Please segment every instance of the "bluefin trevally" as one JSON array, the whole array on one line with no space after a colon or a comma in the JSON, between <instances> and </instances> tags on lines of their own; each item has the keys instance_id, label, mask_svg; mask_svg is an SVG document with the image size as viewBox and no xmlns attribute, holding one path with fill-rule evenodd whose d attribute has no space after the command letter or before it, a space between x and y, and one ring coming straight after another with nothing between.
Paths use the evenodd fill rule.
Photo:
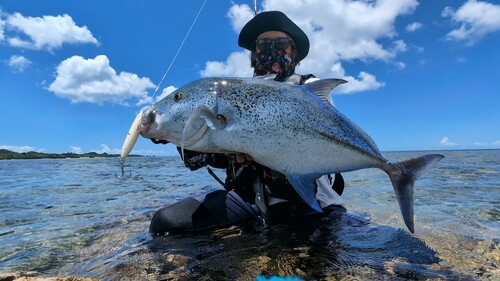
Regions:
<instances>
[{"instance_id":1,"label":"bluefin trevally","mask_svg":"<svg viewBox=\"0 0 500 281\"><path fill-rule=\"evenodd\" d=\"M171 142L189 150L214 153L246 153L259 163L284 174L297 192L312 208L322 211L315 197L315 179L326 174L352 171L367 168L379 168L389 175L406 225L410 231L414 232L413 188L415 181L428 166L445 157L438 154L430 154L397 163L390 162L383 156L370 136L357 125L324 100L335 86L346 81L338 79L325 79L302 85L291 85L267 79L251 78L205 78L190 83L178 89L142 112L141 133L143 137Z\"/></svg>"}]
</instances>

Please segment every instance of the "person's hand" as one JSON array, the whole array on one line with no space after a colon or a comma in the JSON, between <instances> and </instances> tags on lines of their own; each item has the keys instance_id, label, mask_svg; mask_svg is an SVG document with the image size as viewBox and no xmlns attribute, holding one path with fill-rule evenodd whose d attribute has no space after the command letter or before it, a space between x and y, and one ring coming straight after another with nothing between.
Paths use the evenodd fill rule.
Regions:
<instances>
[{"instance_id":1,"label":"person's hand","mask_svg":"<svg viewBox=\"0 0 500 281\"><path fill-rule=\"evenodd\" d=\"M242 154L236 154L234 158L236 162L236 163L241 164L248 162L254 161L253 160L253 159L250 155L241 153Z\"/></svg>"},{"instance_id":2,"label":"person's hand","mask_svg":"<svg viewBox=\"0 0 500 281\"><path fill-rule=\"evenodd\" d=\"M185 149L182 152L181 147L177 147L177 149L182 158L183 157L184 157L183 161L186 167L190 169L192 171L197 170L200 168L204 167L213 162L214 155L212 154L200 152L192 151Z\"/></svg>"}]
</instances>

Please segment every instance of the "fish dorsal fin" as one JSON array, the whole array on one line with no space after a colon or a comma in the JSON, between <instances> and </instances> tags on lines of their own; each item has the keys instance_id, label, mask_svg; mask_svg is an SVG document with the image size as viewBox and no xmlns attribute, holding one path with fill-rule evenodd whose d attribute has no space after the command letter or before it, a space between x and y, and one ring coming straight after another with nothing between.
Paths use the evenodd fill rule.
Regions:
<instances>
[{"instance_id":1,"label":"fish dorsal fin","mask_svg":"<svg viewBox=\"0 0 500 281\"><path fill-rule=\"evenodd\" d=\"M327 79L323 79L319 80L309 83L304 84L303 86L310 91L326 102L332 104L332 103L329 97L330 97L330 92L337 86L344 83L347 83L347 81L342 79L329 78Z\"/></svg>"}]
</instances>

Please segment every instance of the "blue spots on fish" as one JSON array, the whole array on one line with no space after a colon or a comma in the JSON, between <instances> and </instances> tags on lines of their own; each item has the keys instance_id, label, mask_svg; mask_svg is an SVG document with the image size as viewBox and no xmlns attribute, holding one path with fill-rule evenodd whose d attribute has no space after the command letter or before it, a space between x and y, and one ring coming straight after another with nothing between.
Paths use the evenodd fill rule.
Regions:
<instances>
[{"instance_id":1,"label":"blue spots on fish","mask_svg":"<svg viewBox=\"0 0 500 281\"><path fill-rule=\"evenodd\" d=\"M288 180L294 188L295 190L308 205L318 212L323 212L316 198L316 182L315 184L316 179L322 175L313 174L308 175L286 175Z\"/></svg>"}]
</instances>

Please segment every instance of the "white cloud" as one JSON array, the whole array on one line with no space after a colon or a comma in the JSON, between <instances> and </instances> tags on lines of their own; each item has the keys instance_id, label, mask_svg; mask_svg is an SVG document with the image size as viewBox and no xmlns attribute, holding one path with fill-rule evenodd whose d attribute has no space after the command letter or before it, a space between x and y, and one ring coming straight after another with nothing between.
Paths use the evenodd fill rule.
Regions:
<instances>
[{"instance_id":1,"label":"white cloud","mask_svg":"<svg viewBox=\"0 0 500 281\"><path fill-rule=\"evenodd\" d=\"M402 40L396 40L392 42L393 47L392 48L392 53L396 54L399 53L407 51L407 47L406 43Z\"/></svg>"},{"instance_id":2,"label":"white cloud","mask_svg":"<svg viewBox=\"0 0 500 281\"><path fill-rule=\"evenodd\" d=\"M12 151L19 153L21 153L33 151L41 152L45 150L46 149L38 149L34 147L28 146L18 146L4 145L0 145L0 149L4 149Z\"/></svg>"},{"instance_id":3,"label":"white cloud","mask_svg":"<svg viewBox=\"0 0 500 281\"><path fill-rule=\"evenodd\" d=\"M253 18L254 14L253 10L247 5L240 5L234 4L229 10L227 14L228 17L230 18L233 29L235 32L239 33L239 32L247 22Z\"/></svg>"},{"instance_id":4,"label":"white cloud","mask_svg":"<svg viewBox=\"0 0 500 281\"><path fill-rule=\"evenodd\" d=\"M23 56L13 55L12 55L7 62L8 65L13 68L15 72L23 72L31 63L30 61Z\"/></svg>"},{"instance_id":5,"label":"white cloud","mask_svg":"<svg viewBox=\"0 0 500 281\"><path fill-rule=\"evenodd\" d=\"M335 93L339 93L348 94L352 93L365 91L370 90L377 89L384 86L385 84L376 80L375 76L365 72L360 72L357 80L355 77L346 75L345 71L342 66L340 62L334 64L330 70L334 77L341 77L349 83L339 85L335 91Z\"/></svg>"},{"instance_id":6,"label":"white cloud","mask_svg":"<svg viewBox=\"0 0 500 281\"><path fill-rule=\"evenodd\" d=\"M408 32L414 32L419 29L422 28L422 24L418 22L414 22L412 23L407 25L405 29Z\"/></svg>"},{"instance_id":7,"label":"white cloud","mask_svg":"<svg viewBox=\"0 0 500 281\"><path fill-rule=\"evenodd\" d=\"M0 18L0 42L4 40L5 35L4 34L5 21ZM1 14L1 9L0 11L0 16Z\"/></svg>"},{"instance_id":8,"label":"white cloud","mask_svg":"<svg viewBox=\"0 0 500 281\"><path fill-rule=\"evenodd\" d=\"M406 68L406 64L402 62L397 61L399 62L394 62L394 66L398 69L402 69Z\"/></svg>"},{"instance_id":9,"label":"white cloud","mask_svg":"<svg viewBox=\"0 0 500 281\"><path fill-rule=\"evenodd\" d=\"M9 31L11 31L15 34L3 35L11 46L38 50L45 49L51 51L52 49L59 48L65 43L72 44L82 44L87 43L98 44L98 42L86 26L79 27L69 15L48 16L38 17L25 17L19 13L14 13L6 17L5 25Z\"/></svg>"},{"instance_id":10,"label":"white cloud","mask_svg":"<svg viewBox=\"0 0 500 281\"><path fill-rule=\"evenodd\" d=\"M336 77L345 79L351 82L341 87L347 92L353 93L362 89L366 90L379 88L383 83L377 81L375 76L366 72L360 72L358 76L362 80L358 80L352 77L335 76L332 67L336 69L341 61L360 60L364 61L379 60L386 62L392 62L400 52L406 51L406 43L402 40L391 40L397 36L394 26L396 18L401 15L412 13L419 3L415 0L356 1L338 0L325 1L307 0L267 0L262 3L264 10L281 10L306 32L311 42L311 48L308 56L297 69L298 73L312 73L321 78L328 77ZM243 52L231 54L225 62L208 62L205 69L201 72L203 76L215 76L219 75L234 76L251 76L252 72L249 68L249 57L242 57ZM233 5L228 13L234 30L238 33L245 23L253 16L252 11L247 5ZM383 44L381 39L388 39L389 44Z\"/></svg>"},{"instance_id":11,"label":"white cloud","mask_svg":"<svg viewBox=\"0 0 500 281\"><path fill-rule=\"evenodd\" d=\"M121 153L121 149L113 149L109 148L109 146L105 144L101 144L101 149L99 150L92 150L92 152L95 152L101 154L105 153L110 154L119 154Z\"/></svg>"},{"instance_id":12,"label":"white cloud","mask_svg":"<svg viewBox=\"0 0 500 281\"><path fill-rule=\"evenodd\" d=\"M500 140L497 140L493 142L493 146L499 146L500 148Z\"/></svg>"},{"instance_id":13,"label":"white cloud","mask_svg":"<svg viewBox=\"0 0 500 281\"><path fill-rule=\"evenodd\" d=\"M231 53L225 62L214 61L210 61L206 63L205 69L200 72L202 77L219 76L249 77L253 75L253 71L250 65L250 52L245 50L241 52L235 52Z\"/></svg>"},{"instance_id":14,"label":"white cloud","mask_svg":"<svg viewBox=\"0 0 500 281\"><path fill-rule=\"evenodd\" d=\"M441 145L444 146L456 146L457 144L451 141L450 140L448 137L443 137L441 141L440 142Z\"/></svg>"},{"instance_id":15,"label":"white cloud","mask_svg":"<svg viewBox=\"0 0 500 281\"><path fill-rule=\"evenodd\" d=\"M449 17L461 26L449 32L446 37L448 40L463 41L468 45L472 45L488 34L493 32L500 31L500 5L497 5L486 2L473 0L469 0L456 11L449 7L445 8L442 13L442 17Z\"/></svg>"},{"instance_id":16,"label":"white cloud","mask_svg":"<svg viewBox=\"0 0 500 281\"><path fill-rule=\"evenodd\" d=\"M92 59L85 59L80 56L73 56L61 62L57 67L57 76L55 80L47 89L51 91L60 97L69 99L73 103L84 102L102 104L106 102L124 105L128 105L130 100L137 100L136 105L143 105L151 102L146 89L156 87L148 78L144 77L140 78L136 74L125 72L117 73L110 65L108 58L104 55L100 55Z\"/></svg>"},{"instance_id":17,"label":"white cloud","mask_svg":"<svg viewBox=\"0 0 500 281\"><path fill-rule=\"evenodd\" d=\"M70 146L72 153L78 154L82 154L82 148L77 146Z\"/></svg>"},{"instance_id":18,"label":"white cloud","mask_svg":"<svg viewBox=\"0 0 500 281\"><path fill-rule=\"evenodd\" d=\"M394 58L396 54L389 47L385 47L376 40L384 38L392 38L396 35L394 27L394 22L399 15L410 13L415 9L418 4L416 0L404 0L368 1L364 2L340 0L330 1L299 0L293 1L286 1L286 6L282 0L269 0L264 2L265 10L276 10L282 8L285 13L308 34L311 41L311 54L313 62L321 62L326 60L326 64L339 59L371 59L388 60Z\"/></svg>"}]
</instances>

